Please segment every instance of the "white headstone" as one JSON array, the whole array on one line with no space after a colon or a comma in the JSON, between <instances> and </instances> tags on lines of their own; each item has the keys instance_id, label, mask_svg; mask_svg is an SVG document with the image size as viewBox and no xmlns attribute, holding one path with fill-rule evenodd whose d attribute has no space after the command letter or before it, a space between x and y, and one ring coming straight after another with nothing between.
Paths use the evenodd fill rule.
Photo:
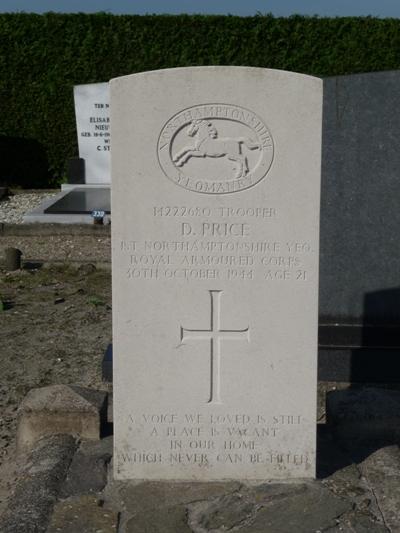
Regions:
<instances>
[{"instance_id":1,"label":"white headstone","mask_svg":"<svg viewBox=\"0 0 400 533\"><path fill-rule=\"evenodd\" d=\"M85 160L85 182L88 184L110 184L111 180L110 172L110 120L109 97L109 83L98 83L94 84L79 85L74 87L75 110L77 127L79 156Z\"/></svg>"},{"instance_id":2,"label":"white headstone","mask_svg":"<svg viewBox=\"0 0 400 533\"><path fill-rule=\"evenodd\" d=\"M113 324L114 369L115 474L118 479L136 478L188 480L271 479L315 476L316 424L318 256L322 89L321 79L282 71L240 67L199 67L147 72L111 80L112 138Z\"/></svg>"}]
</instances>

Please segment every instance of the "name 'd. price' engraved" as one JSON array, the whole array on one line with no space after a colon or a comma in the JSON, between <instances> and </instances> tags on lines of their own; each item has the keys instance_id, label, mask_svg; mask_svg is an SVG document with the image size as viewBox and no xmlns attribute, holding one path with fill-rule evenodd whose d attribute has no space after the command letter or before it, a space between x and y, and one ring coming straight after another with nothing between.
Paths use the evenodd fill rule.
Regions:
<instances>
[{"instance_id":1,"label":"name 'd. price' engraved","mask_svg":"<svg viewBox=\"0 0 400 533\"><path fill-rule=\"evenodd\" d=\"M235 330L221 329L220 322L221 303L222 291L218 290L210 290L211 303L210 324L210 329L186 329L181 326L180 331L181 344L188 340L208 340L210 344L210 396L207 403L213 403L217 404L221 403L221 343L222 340L245 340L250 343L249 331L249 327L239 330Z\"/></svg>"}]
</instances>

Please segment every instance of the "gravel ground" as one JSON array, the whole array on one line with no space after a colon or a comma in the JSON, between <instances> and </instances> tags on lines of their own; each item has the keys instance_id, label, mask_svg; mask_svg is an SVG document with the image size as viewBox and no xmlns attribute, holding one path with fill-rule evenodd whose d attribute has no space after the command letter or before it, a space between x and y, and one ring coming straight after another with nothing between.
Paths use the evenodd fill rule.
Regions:
<instances>
[{"instance_id":1,"label":"gravel ground","mask_svg":"<svg viewBox=\"0 0 400 533\"><path fill-rule=\"evenodd\" d=\"M9 196L7 196L0 200L0 223L21 224L23 220L23 216L28 212L39 206L42 202L44 200L56 195L59 191L39 191L34 191L14 192Z\"/></svg>"}]
</instances>

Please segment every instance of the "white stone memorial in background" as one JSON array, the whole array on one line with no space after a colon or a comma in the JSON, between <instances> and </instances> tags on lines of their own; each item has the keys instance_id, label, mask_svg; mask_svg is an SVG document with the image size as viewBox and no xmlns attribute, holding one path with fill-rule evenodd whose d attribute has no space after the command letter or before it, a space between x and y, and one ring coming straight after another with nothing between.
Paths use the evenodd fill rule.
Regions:
<instances>
[{"instance_id":1,"label":"white stone memorial in background","mask_svg":"<svg viewBox=\"0 0 400 533\"><path fill-rule=\"evenodd\" d=\"M115 477L119 479L223 480L228 479L259 480L315 477L316 427L318 258L322 96L321 79L282 71L240 67L199 67L146 72L111 80L112 137L113 303Z\"/></svg>"},{"instance_id":2,"label":"white stone memorial in background","mask_svg":"<svg viewBox=\"0 0 400 533\"><path fill-rule=\"evenodd\" d=\"M97 83L95 84L78 85L74 87L74 98L78 140L79 156L85 160L85 183L97 185L109 185L111 180L110 159L110 120L109 97L109 83Z\"/></svg>"}]
</instances>

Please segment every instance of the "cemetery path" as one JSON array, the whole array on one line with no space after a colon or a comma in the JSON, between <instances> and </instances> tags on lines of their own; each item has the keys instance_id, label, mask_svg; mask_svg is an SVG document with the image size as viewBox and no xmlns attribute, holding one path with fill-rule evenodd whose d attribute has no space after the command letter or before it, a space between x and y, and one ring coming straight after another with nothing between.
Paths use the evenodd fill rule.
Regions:
<instances>
[{"instance_id":1,"label":"cemetery path","mask_svg":"<svg viewBox=\"0 0 400 533\"><path fill-rule=\"evenodd\" d=\"M91 263L78 267L52 266L48 268L10 272L0 271L0 330L1 334L0 373L0 514L9 490L9 484L13 482L13 462L15 440L17 409L20 402L31 388L60 383L72 383L104 390L108 387L101 380L101 361L105 350L111 339L111 282L109 270L96 269Z\"/></svg>"}]
</instances>

